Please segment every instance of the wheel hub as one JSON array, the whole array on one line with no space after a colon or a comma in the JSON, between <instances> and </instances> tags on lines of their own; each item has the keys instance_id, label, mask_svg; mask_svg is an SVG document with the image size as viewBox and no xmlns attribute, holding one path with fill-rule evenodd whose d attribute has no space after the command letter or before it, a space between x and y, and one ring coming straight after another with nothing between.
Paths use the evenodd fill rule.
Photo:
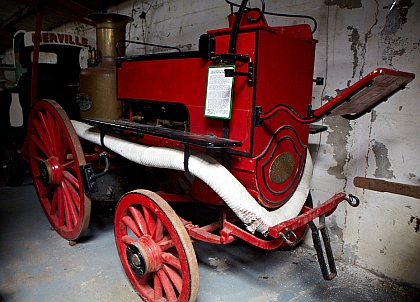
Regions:
<instances>
[{"instance_id":1,"label":"wheel hub","mask_svg":"<svg viewBox=\"0 0 420 302\"><path fill-rule=\"evenodd\" d=\"M61 166L57 157L51 157L47 159L47 160L39 162L38 166L39 168L40 173L42 182L45 186L52 184L59 184L62 182L63 178L63 171L62 166Z\"/></svg>"},{"instance_id":2,"label":"wheel hub","mask_svg":"<svg viewBox=\"0 0 420 302\"><path fill-rule=\"evenodd\" d=\"M126 254L127 256L128 262L131 268L134 272L137 275L141 277L148 273L150 265L148 260L147 253L143 253L139 250L144 250L139 245L138 243L134 243L127 246Z\"/></svg>"},{"instance_id":3,"label":"wheel hub","mask_svg":"<svg viewBox=\"0 0 420 302\"><path fill-rule=\"evenodd\" d=\"M126 253L128 262L131 268L135 274L141 277L149 273L154 272L161 268L162 263L161 258L161 251L159 246L152 240L150 236L143 236L136 242L127 246Z\"/></svg>"}]
</instances>

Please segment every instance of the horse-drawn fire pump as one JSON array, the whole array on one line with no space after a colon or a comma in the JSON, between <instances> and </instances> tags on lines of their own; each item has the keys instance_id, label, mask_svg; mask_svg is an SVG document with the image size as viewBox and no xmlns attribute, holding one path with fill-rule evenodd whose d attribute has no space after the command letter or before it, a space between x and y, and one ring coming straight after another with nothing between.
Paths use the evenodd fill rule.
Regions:
<instances>
[{"instance_id":1,"label":"horse-drawn fire pump","mask_svg":"<svg viewBox=\"0 0 420 302\"><path fill-rule=\"evenodd\" d=\"M28 137L29 159L35 186L45 213L55 230L67 240L76 240L83 235L89 224L91 200L119 199L114 222L116 246L124 269L135 290L145 301L194 301L198 293L198 268L192 241L202 241L218 244L227 244L238 238L263 249L271 250L296 245L310 227L324 279L331 279L337 274L326 227L325 220L343 200L356 207L359 202L355 196L338 193L313 209L309 189L313 166L308 149L308 135L325 129L311 124L329 115L340 115L348 119L356 119L407 85L414 78L414 74L381 68L375 70L318 109L311 108L315 48L316 42L308 24L274 27L268 26L264 9L250 9L243 0L237 12L229 15L229 28L211 30L199 37L199 51L157 53L131 56L124 56L124 29L131 18L112 14L96 15L99 65L81 72L81 120L70 120L62 108L52 100L38 100L33 107L29 120ZM204 225L177 214L170 205L182 206L189 203L200 203L220 213L215 221ZM130 175L130 184L135 181L136 190L119 193L119 176L111 176L114 171L116 175Z\"/></svg>"}]
</instances>

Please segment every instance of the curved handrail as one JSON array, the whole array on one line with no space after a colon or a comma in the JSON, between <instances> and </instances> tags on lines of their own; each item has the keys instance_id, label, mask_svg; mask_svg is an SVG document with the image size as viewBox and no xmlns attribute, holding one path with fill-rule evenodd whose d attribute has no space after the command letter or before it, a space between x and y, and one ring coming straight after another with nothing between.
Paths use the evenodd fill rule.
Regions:
<instances>
[{"instance_id":1,"label":"curved handrail","mask_svg":"<svg viewBox=\"0 0 420 302\"><path fill-rule=\"evenodd\" d=\"M262 13L259 18L256 19L256 21L249 19L252 22L256 22L260 20L265 15L263 14L283 17L302 18L306 19L310 19L314 24L314 26L311 32L313 33L317 30L318 24L315 18L311 16L306 15L294 14L289 14L277 13L269 12L265 11L265 4L264 0L260 0L263 4L262 11ZM233 7L239 7L241 6L229 0L225 0L225 2L229 4L231 7L231 11L233 14ZM247 9L252 9L249 7L244 7Z\"/></svg>"},{"instance_id":2,"label":"curved handrail","mask_svg":"<svg viewBox=\"0 0 420 302\"><path fill-rule=\"evenodd\" d=\"M256 23L263 19L264 18L265 8L265 1L263 0L261 0L262 7L258 18L254 19L253 20L251 16L248 16L248 21L252 23Z\"/></svg>"}]
</instances>

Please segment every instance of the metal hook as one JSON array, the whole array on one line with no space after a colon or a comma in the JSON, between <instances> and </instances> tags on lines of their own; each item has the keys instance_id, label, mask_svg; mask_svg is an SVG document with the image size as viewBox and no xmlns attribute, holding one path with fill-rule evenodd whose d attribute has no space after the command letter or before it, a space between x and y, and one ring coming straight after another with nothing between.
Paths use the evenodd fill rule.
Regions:
<instances>
[{"instance_id":1,"label":"metal hook","mask_svg":"<svg viewBox=\"0 0 420 302\"><path fill-rule=\"evenodd\" d=\"M90 177L90 181L94 181L94 180L103 176L108 172L110 166L109 155L108 153L104 151L100 155L100 159L103 159L105 162L105 167L103 171L97 174L93 175Z\"/></svg>"},{"instance_id":2,"label":"metal hook","mask_svg":"<svg viewBox=\"0 0 420 302\"><path fill-rule=\"evenodd\" d=\"M279 237L280 237L291 247L293 247L297 245L298 243L298 238L296 234L293 231L286 228L285 230L285 234L284 234L281 232L278 233ZM293 237L294 240L292 241L291 242L290 237Z\"/></svg>"},{"instance_id":3,"label":"metal hook","mask_svg":"<svg viewBox=\"0 0 420 302\"><path fill-rule=\"evenodd\" d=\"M351 194L349 194L348 197L344 198L349 204L350 206L355 207L359 206L360 202L359 198Z\"/></svg>"}]
</instances>

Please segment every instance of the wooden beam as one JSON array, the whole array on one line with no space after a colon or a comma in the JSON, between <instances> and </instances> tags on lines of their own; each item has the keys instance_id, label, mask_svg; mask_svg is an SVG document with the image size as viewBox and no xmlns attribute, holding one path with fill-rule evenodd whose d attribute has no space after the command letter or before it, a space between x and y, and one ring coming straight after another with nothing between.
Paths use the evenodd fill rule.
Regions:
<instances>
[{"instance_id":1,"label":"wooden beam","mask_svg":"<svg viewBox=\"0 0 420 302\"><path fill-rule=\"evenodd\" d=\"M92 13L94 13L95 12L91 10L84 7L79 4L72 2L74 1L68 0L54 0L54 1L76 13L76 14L80 16L84 16L84 17Z\"/></svg>"},{"instance_id":2,"label":"wooden beam","mask_svg":"<svg viewBox=\"0 0 420 302\"><path fill-rule=\"evenodd\" d=\"M399 195L407 196L416 198L420 199L420 186L398 183L377 179L368 178L362 177L355 177L353 183L357 187L371 190L381 192L387 192Z\"/></svg>"},{"instance_id":3,"label":"wooden beam","mask_svg":"<svg viewBox=\"0 0 420 302\"><path fill-rule=\"evenodd\" d=\"M84 18L84 16L82 17L77 16L73 14L56 9L48 6L44 4L43 8L44 12L48 12L53 14L70 20L89 25L94 26L95 26L95 23L90 20ZM13 0L16 2L27 6L35 9L39 8L37 2L35 2L28 0Z\"/></svg>"},{"instance_id":4,"label":"wooden beam","mask_svg":"<svg viewBox=\"0 0 420 302\"><path fill-rule=\"evenodd\" d=\"M92 26L95 26L95 24L93 21L83 18L55 9L45 6L44 9L44 11L49 12L56 15L63 17L67 19Z\"/></svg>"},{"instance_id":5,"label":"wooden beam","mask_svg":"<svg viewBox=\"0 0 420 302\"><path fill-rule=\"evenodd\" d=\"M19 8L19 10L2 23L2 28L7 28L5 27L10 26L20 21L26 17L34 12L35 10L34 8L26 6L27 7L21 8Z\"/></svg>"}]
</instances>

